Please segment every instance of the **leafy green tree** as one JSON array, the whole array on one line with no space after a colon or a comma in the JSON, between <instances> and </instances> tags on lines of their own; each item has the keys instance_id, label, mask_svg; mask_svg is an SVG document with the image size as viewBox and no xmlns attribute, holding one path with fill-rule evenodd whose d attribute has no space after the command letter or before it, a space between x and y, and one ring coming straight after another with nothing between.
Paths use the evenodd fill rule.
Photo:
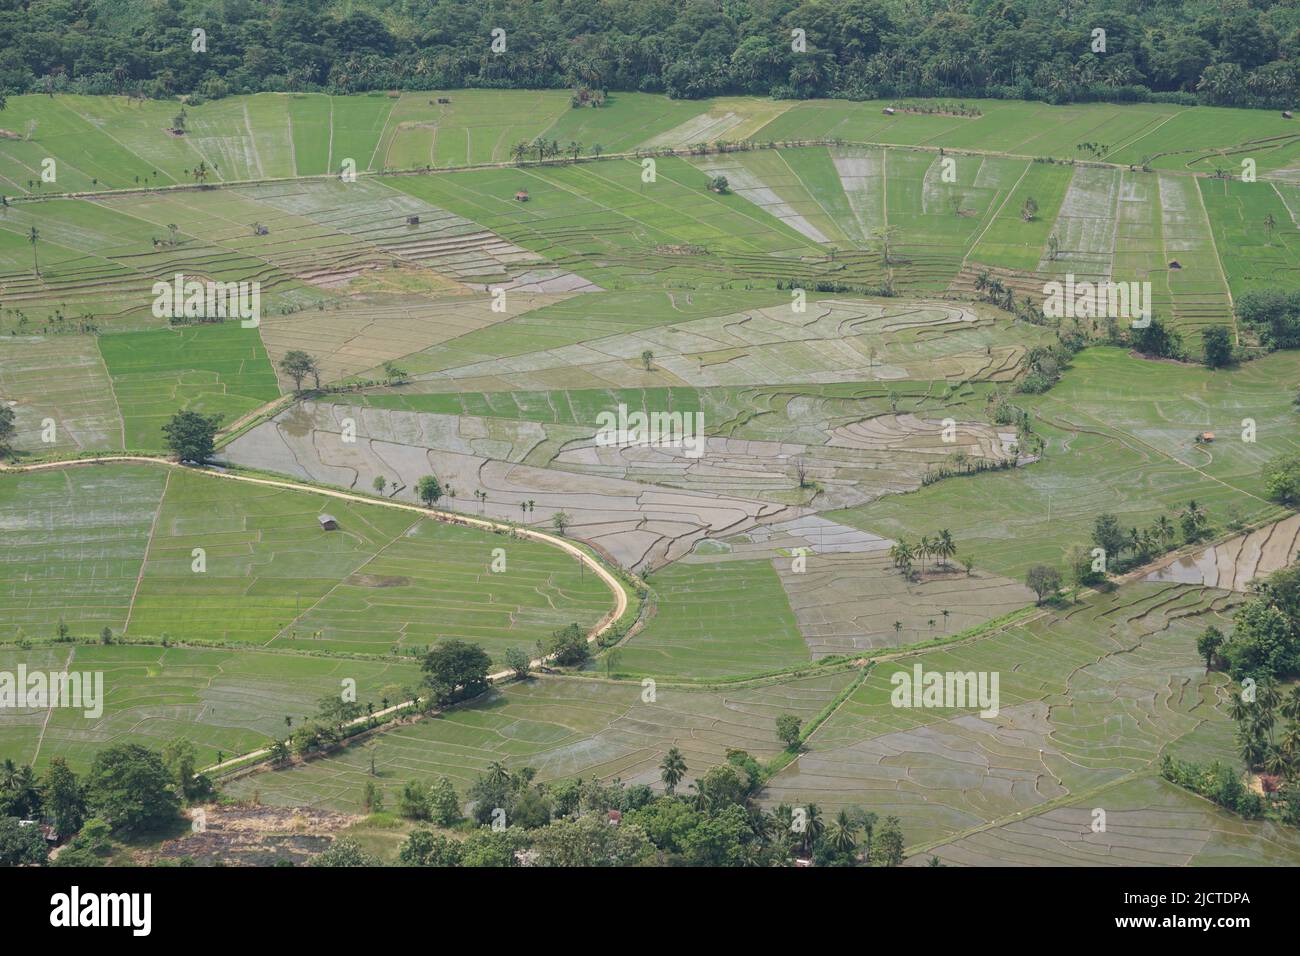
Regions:
<instances>
[{"instance_id":1,"label":"leafy green tree","mask_svg":"<svg viewBox=\"0 0 1300 956\"><path fill-rule=\"evenodd\" d=\"M85 789L87 805L95 814L108 822L115 832L149 829L171 823L178 819L178 802L172 788L173 779L159 754L137 744L121 744L106 748L97 754L86 777Z\"/></svg>"},{"instance_id":2,"label":"leafy green tree","mask_svg":"<svg viewBox=\"0 0 1300 956\"><path fill-rule=\"evenodd\" d=\"M431 796L429 788L425 785L417 781L407 781L404 785L398 801L397 809L400 816L406 819L424 821L431 819Z\"/></svg>"},{"instance_id":3,"label":"leafy green tree","mask_svg":"<svg viewBox=\"0 0 1300 956\"><path fill-rule=\"evenodd\" d=\"M44 811L50 818L57 833L64 838L76 833L80 830L86 818L87 810L84 792L76 776L62 757L53 757L42 779L43 803Z\"/></svg>"},{"instance_id":4,"label":"leafy green tree","mask_svg":"<svg viewBox=\"0 0 1300 956\"><path fill-rule=\"evenodd\" d=\"M293 380L295 391L301 391L302 383L307 376L312 376L316 388L320 388L320 369L316 359L306 352L299 350L291 350L285 354L278 364L280 370Z\"/></svg>"},{"instance_id":5,"label":"leafy green tree","mask_svg":"<svg viewBox=\"0 0 1300 956\"><path fill-rule=\"evenodd\" d=\"M176 413L162 428L165 445L181 461L207 462L215 449L215 437L222 419L220 415L205 415L187 410Z\"/></svg>"},{"instance_id":6,"label":"leafy green tree","mask_svg":"<svg viewBox=\"0 0 1300 956\"><path fill-rule=\"evenodd\" d=\"M876 832L871 851L871 861L873 866L893 867L901 865L904 859L904 840L899 819L895 816L887 816L884 822Z\"/></svg>"},{"instance_id":7,"label":"leafy green tree","mask_svg":"<svg viewBox=\"0 0 1300 956\"><path fill-rule=\"evenodd\" d=\"M435 783L429 795L430 819L439 826L448 827L453 825L461 819L461 810L459 800L452 782L445 775Z\"/></svg>"},{"instance_id":8,"label":"leafy green tree","mask_svg":"<svg viewBox=\"0 0 1300 956\"><path fill-rule=\"evenodd\" d=\"M1212 667L1214 659L1223 643L1225 638L1223 632L1217 627L1211 625L1197 638L1197 652L1205 661L1207 674Z\"/></svg>"},{"instance_id":9,"label":"leafy green tree","mask_svg":"<svg viewBox=\"0 0 1300 956\"><path fill-rule=\"evenodd\" d=\"M1229 329L1223 325L1210 325L1203 332L1203 348L1204 362L1207 367L1214 369L1225 367L1232 363L1233 353L1233 346Z\"/></svg>"},{"instance_id":10,"label":"leafy green tree","mask_svg":"<svg viewBox=\"0 0 1300 956\"><path fill-rule=\"evenodd\" d=\"M504 662L511 670L517 680L524 680L528 678L531 672L531 660L527 650L513 647L507 649L504 654Z\"/></svg>"},{"instance_id":11,"label":"leafy green tree","mask_svg":"<svg viewBox=\"0 0 1300 956\"><path fill-rule=\"evenodd\" d=\"M312 859L310 865L314 867L349 867L371 867L383 865L380 860L362 849L356 841L348 838L337 838L326 850Z\"/></svg>"},{"instance_id":12,"label":"leafy green tree","mask_svg":"<svg viewBox=\"0 0 1300 956\"><path fill-rule=\"evenodd\" d=\"M554 632L546 650L548 656L552 657L556 665L563 667L578 667L590 660L591 654L591 645L581 627L574 622Z\"/></svg>"},{"instance_id":13,"label":"leafy green tree","mask_svg":"<svg viewBox=\"0 0 1300 956\"><path fill-rule=\"evenodd\" d=\"M25 865L43 865L49 856L46 842L38 826L30 825L25 826L15 817L0 817L0 867L15 867Z\"/></svg>"},{"instance_id":14,"label":"leafy green tree","mask_svg":"<svg viewBox=\"0 0 1300 956\"><path fill-rule=\"evenodd\" d=\"M1300 503L1300 454L1287 454L1272 459L1265 467L1263 473L1266 491L1270 498L1285 505L1294 506Z\"/></svg>"},{"instance_id":15,"label":"leafy green tree","mask_svg":"<svg viewBox=\"0 0 1300 956\"><path fill-rule=\"evenodd\" d=\"M1126 545L1126 535L1116 516L1110 513L1102 513L1095 518L1092 539L1093 543L1104 550L1108 566L1119 559Z\"/></svg>"},{"instance_id":16,"label":"leafy green tree","mask_svg":"<svg viewBox=\"0 0 1300 956\"><path fill-rule=\"evenodd\" d=\"M472 698L484 692L489 686L488 676L491 663L489 655L478 645L458 640L448 640L435 645L424 657L421 663L426 682L431 689L436 703L441 706Z\"/></svg>"},{"instance_id":17,"label":"leafy green tree","mask_svg":"<svg viewBox=\"0 0 1300 956\"><path fill-rule=\"evenodd\" d=\"M437 867L455 867L461 865L463 853L459 842L427 829L417 829L410 834L399 850L398 861L404 866Z\"/></svg>"},{"instance_id":18,"label":"leafy green tree","mask_svg":"<svg viewBox=\"0 0 1300 956\"><path fill-rule=\"evenodd\" d=\"M1061 585L1061 578L1058 570L1050 566L1038 564L1030 567L1026 574L1026 585L1037 594L1037 603L1041 605L1047 596L1056 594L1059 590Z\"/></svg>"},{"instance_id":19,"label":"leafy green tree","mask_svg":"<svg viewBox=\"0 0 1300 956\"><path fill-rule=\"evenodd\" d=\"M799 746L801 739L801 721L795 716L788 714L781 714L776 719L777 736L785 745L787 749L793 750Z\"/></svg>"},{"instance_id":20,"label":"leafy green tree","mask_svg":"<svg viewBox=\"0 0 1300 956\"><path fill-rule=\"evenodd\" d=\"M434 507L443 494L443 488L438 478L433 475L428 475L419 479L416 488L417 497L429 508Z\"/></svg>"},{"instance_id":21,"label":"leafy green tree","mask_svg":"<svg viewBox=\"0 0 1300 956\"><path fill-rule=\"evenodd\" d=\"M14 411L6 404L0 404L0 456L10 456L13 451L13 441L16 435L16 417Z\"/></svg>"}]
</instances>

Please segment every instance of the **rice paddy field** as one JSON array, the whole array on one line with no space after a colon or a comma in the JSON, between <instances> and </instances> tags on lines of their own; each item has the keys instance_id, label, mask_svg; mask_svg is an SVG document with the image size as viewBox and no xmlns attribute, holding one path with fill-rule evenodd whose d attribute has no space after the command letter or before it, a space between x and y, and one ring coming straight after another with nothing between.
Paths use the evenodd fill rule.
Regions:
<instances>
[{"instance_id":1,"label":"rice paddy field","mask_svg":"<svg viewBox=\"0 0 1300 956\"><path fill-rule=\"evenodd\" d=\"M569 92L478 89L350 95L261 93L188 105L178 134L179 103L70 95L8 97L0 134L0 402L13 412L12 464L0 471L0 666L102 671L105 712L0 711L0 757L42 766L60 756L80 770L110 743L193 740L204 764L263 748L304 721L347 679L374 709L418 693L420 653L451 638L481 645L497 667L572 623L593 637L630 603L615 639L580 670L542 673L308 761L224 778L230 797L358 814L367 782L395 801L404 783L450 777L462 794L494 760L553 781L581 776L660 786L658 764L671 746L685 753L690 781L740 747L776 768L759 801L899 815L913 863L1061 865L1300 863L1294 830L1236 818L1158 778L1163 755L1240 767L1227 710L1232 683L1198 659L1194 639L1209 623L1227 629L1253 583L1296 559L1300 518L1267 495L1265 463L1300 450L1295 405L1300 352L1266 352L1235 310L1249 292L1300 290L1300 133L1278 113L1170 105L801 101L611 94L602 108L572 107ZM1040 306L1048 281L1150 282L1154 315L1180 333L1191 361L1151 361L1094 339L1045 392L1020 392L1030 358L1059 341L1051 322L1031 325L985 292L990 282ZM1041 609L1023 582L1031 564L1060 566L1106 511L1128 528L1176 514L1195 498L1215 537L1158 560L1112 591ZM892 706L891 676L914 668L999 675L999 713ZM259 321L171 321L154 307L157 282L257 283ZM161 426L181 410L221 416L217 453L203 470L167 462ZM943 533L956 551L901 575L890 549ZM1214 372L1197 363L1205 329L1219 325L1248 359ZM774 719L785 712L819 723L799 755L782 754ZM281 361L305 350L320 368L299 393ZM417 484L437 475L442 519L418 508ZM1106 834L1088 828L1095 807L1111 815ZM560 155L538 160L536 142L555 142Z\"/></svg>"}]
</instances>

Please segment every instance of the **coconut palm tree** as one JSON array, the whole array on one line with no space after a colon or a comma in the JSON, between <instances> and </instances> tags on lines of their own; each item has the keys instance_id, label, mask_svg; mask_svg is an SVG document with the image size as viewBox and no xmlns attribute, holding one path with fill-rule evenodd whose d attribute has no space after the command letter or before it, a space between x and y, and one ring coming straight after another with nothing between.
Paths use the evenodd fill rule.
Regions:
<instances>
[{"instance_id":1,"label":"coconut palm tree","mask_svg":"<svg viewBox=\"0 0 1300 956\"><path fill-rule=\"evenodd\" d=\"M677 786L687 771L687 766L678 748L672 747L667 752L660 765L661 773L661 778L665 785L665 789L668 795L673 795Z\"/></svg>"},{"instance_id":2,"label":"coconut palm tree","mask_svg":"<svg viewBox=\"0 0 1300 956\"><path fill-rule=\"evenodd\" d=\"M486 781L494 787L504 786L509 783L511 776L507 768L499 761L493 761L488 767L485 776Z\"/></svg>"},{"instance_id":3,"label":"coconut palm tree","mask_svg":"<svg viewBox=\"0 0 1300 956\"><path fill-rule=\"evenodd\" d=\"M829 845L837 852L843 854L849 854L856 850L857 844L858 823L845 809L841 809L829 829L828 834Z\"/></svg>"},{"instance_id":4,"label":"coconut palm tree","mask_svg":"<svg viewBox=\"0 0 1300 956\"><path fill-rule=\"evenodd\" d=\"M30 227L28 238L29 243L32 247L34 267L34 272L36 276L40 275L39 265L37 255L37 244L40 239L40 233L34 225Z\"/></svg>"},{"instance_id":5,"label":"coconut palm tree","mask_svg":"<svg viewBox=\"0 0 1300 956\"><path fill-rule=\"evenodd\" d=\"M801 844L805 854L810 853L812 848L825 832L826 825L816 804L809 803L804 809L805 813Z\"/></svg>"},{"instance_id":6,"label":"coconut palm tree","mask_svg":"<svg viewBox=\"0 0 1300 956\"><path fill-rule=\"evenodd\" d=\"M957 548L950 532L948 529L942 529L939 533L935 548L935 554L942 559L943 563L947 566L949 559L956 554Z\"/></svg>"},{"instance_id":7,"label":"coconut palm tree","mask_svg":"<svg viewBox=\"0 0 1300 956\"><path fill-rule=\"evenodd\" d=\"M1289 720L1295 722L1300 721L1300 685L1296 685L1292 689L1290 693L1281 704L1280 709L1280 713Z\"/></svg>"},{"instance_id":8,"label":"coconut palm tree","mask_svg":"<svg viewBox=\"0 0 1300 956\"><path fill-rule=\"evenodd\" d=\"M922 574L924 574L925 568L925 559L934 554L934 542L927 536L922 536L916 550L916 555L920 561Z\"/></svg>"}]
</instances>

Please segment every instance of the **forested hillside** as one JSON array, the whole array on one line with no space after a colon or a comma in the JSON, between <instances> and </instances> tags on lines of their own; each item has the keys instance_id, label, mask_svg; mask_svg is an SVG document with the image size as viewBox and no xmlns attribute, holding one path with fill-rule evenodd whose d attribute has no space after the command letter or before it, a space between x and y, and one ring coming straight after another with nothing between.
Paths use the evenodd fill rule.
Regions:
<instances>
[{"instance_id":1,"label":"forested hillside","mask_svg":"<svg viewBox=\"0 0 1300 956\"><path fill-rule=\"evenodd\" d=\"M439 89L464 87L549 88L660 92L685 99L739 92L789 98L828 97L963 96L1049 100L1172 100L1220 105L1289 107L1297 94L1300 17L1296 4L1109 0L1094 3L1048 0L654 0L376 0L321 5L307 0L0 0L0 88L9 92L125 93L148 97L289 90ZM493 30L504 30L505 52L492 51ZM1105 30L1103 50L1094 31Z\"/></svg>"}]
</instances>

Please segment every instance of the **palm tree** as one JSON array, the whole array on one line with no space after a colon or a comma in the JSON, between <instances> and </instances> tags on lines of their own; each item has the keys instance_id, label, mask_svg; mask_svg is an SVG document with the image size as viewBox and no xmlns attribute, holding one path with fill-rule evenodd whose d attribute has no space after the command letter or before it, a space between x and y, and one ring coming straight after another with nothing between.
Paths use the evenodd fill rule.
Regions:
<instances>
[{"instance_id":1,"label":"palm tree","mask_svg":"<svg viewBox=\"0 0 1300 956\"><path fill-rule=\"evenodd\" d=\"M916 550L916 554L920 561L922 566L922 574L925 574L925 558L934 554L934 544L928 536L922 536Z\"/></svg>"},{"instance_id":2,"label":"palm tree","mask_svg":"<svg viewBox=\"0 0 1300 956\"><path fill-rule=\"evenodd\" d=\"M1251 706L1244 699L1240 693L1232 695L1230 704L1229 715L1234 722L1241 723L1245 721L1247 717L1251 712Z\"/></svg>"},{"instance_id":3,"label":"palm tree","mask_svg":"<svg viewBox=\"0 0 1300 956\"><path fill-rule=\"evenodd\" d=\"M900 634L903 626L902 621L896 620L893 624L893 626L896 636Z\"/></svg>"},{"instance_id":4,"label":"palm tree","mask_svg":"<svg viewBox=\"0 0 1300 956\"><path fill-rule=\"evenodd\" d=\"M1276 220L1271 212L1270 212L1263 221L1270 243L1273 232L1276 226Z\"/></svg>"},{"instance_id":5,"label":"palm tree","mask_svg":"<svg viewBox=\"0 0 1300 956\"><path fill-rule=\"evenodd\" d=\"M668 795L674 795L675 790L687 771L687 766L678 748L672 747L667 752L660 765L661 777Z\"/></svg>"},{"instance_id":6,"label":"palm tree","mask_svg":"<svg viewBox=\"0 0 1300 956\"><path fill-rule=\"evenodd\" d=\"M1156 522L1156 532L1163 548L1168 548L1168 544L1174 533L1174 527L1167 515L1161 515Z\"/></svg>"},{"instance_id":7,"label":"palm tree","mask_svg":"<svg viewBox=\"0 0 1300 956\"><path fill-rule=\"evenodd\" d=\"M1253 770L1262 760L1267 751L1267 745L1257 726L1253 723L1240 725L1236 732L1238 751L1244 761L1248 770Z\"/></svg>"},{"instance_id":8,"label":"palm tree","mask_svg":"<svg viewBox=\"0 0 1300 956\"><path fill-rule=\"evenodd\" d=\"M1295 722L1300 721L1300 685L1297 685L1292 688L1290 695L1282 703L1280 709L1281 714L1289 720Z\"/></svg>"},{"instance_id":9,"label":"palm tree","mask_svg":"<svg viewBox=\"0 0 1300 956\"><path fill-rule=\"evenodd\" d=\"M838 853L849 854L856 850L859 825L849 814L846 810L841 808L829 830L828 840L831 847Z\"/></svg>"},{"instance_id":10,"label":"palm tree","mask_svg":"<svg viewBox=\"0 0 1300 956\"><path fill-rule=\"evenodd\" d=\"M805 823L801 842L805 853L809 852L825 831L825 822L821 816L820 810L815 804L809 803L805 809Z\"/></svg>"},{"instance_id":11,"label":"palm tree","mask_svg":"<svg viewBox=\"0 0 1300 956\"><path fill-rule=\"evenodd\" d=\"M572 155L573 162L576 162L583 148L579 142L575 141L571 141L567 147L567 152Z\"/></svg>"},{"instance_id":12,"label":"palm tree","mask_svg":"<svg viewBox=\"0 0 1300 956\"><path fill-rule=\"evenodd\" d=\"M510 779L510 773L500 761L494 761L488 766L485 778L488 783L495 787L503 786L509 783Z\"/></svg>"},{"instance_id":13,"label":"palm tree","mask_svg":"<svg viewBox=\"0 0 1300 956\"><path fill-rule=\"evenodd\" d=\"M522 141L512 145L510 154L516 163L521 165L531 148L528 142Z\"/></svg>"},{"instance_id":14,"label":"palm tree","mask_svg":"<svg viewBox=\"0 0 1300 956\"><path fill-rule=\"evenodd\" d=\"M1290 762L1286 754L1278 746L1269 746L1263 760L1263 768L1268 774L1281 776L1285 774L1289 767Z\"/></svg>"},{"instance_id":15,"label":"palm tree","mask_svg":"<svg viewBox=\"0 0 1300 956\"><path fill-rule=\"evenodd\" d=\"M935 547L935 554L940 557L945 565L949 564L947 560L956 554L957 548L948 529L942 529L939 533L938 540Z\"/></svg>"},{"instance_id":16,"label":"palm tree","mask_svg":"<svg viewBox=\"0 0 1300 956\"><path fill-rule=\"evenodd\" d=\"M30 227L28 238L29 243L32 247L34 267L34 272L36 276L40 275L39 265L37 255L37 244L41 236L34 225Z\"/></svg>"}]
</instances>

